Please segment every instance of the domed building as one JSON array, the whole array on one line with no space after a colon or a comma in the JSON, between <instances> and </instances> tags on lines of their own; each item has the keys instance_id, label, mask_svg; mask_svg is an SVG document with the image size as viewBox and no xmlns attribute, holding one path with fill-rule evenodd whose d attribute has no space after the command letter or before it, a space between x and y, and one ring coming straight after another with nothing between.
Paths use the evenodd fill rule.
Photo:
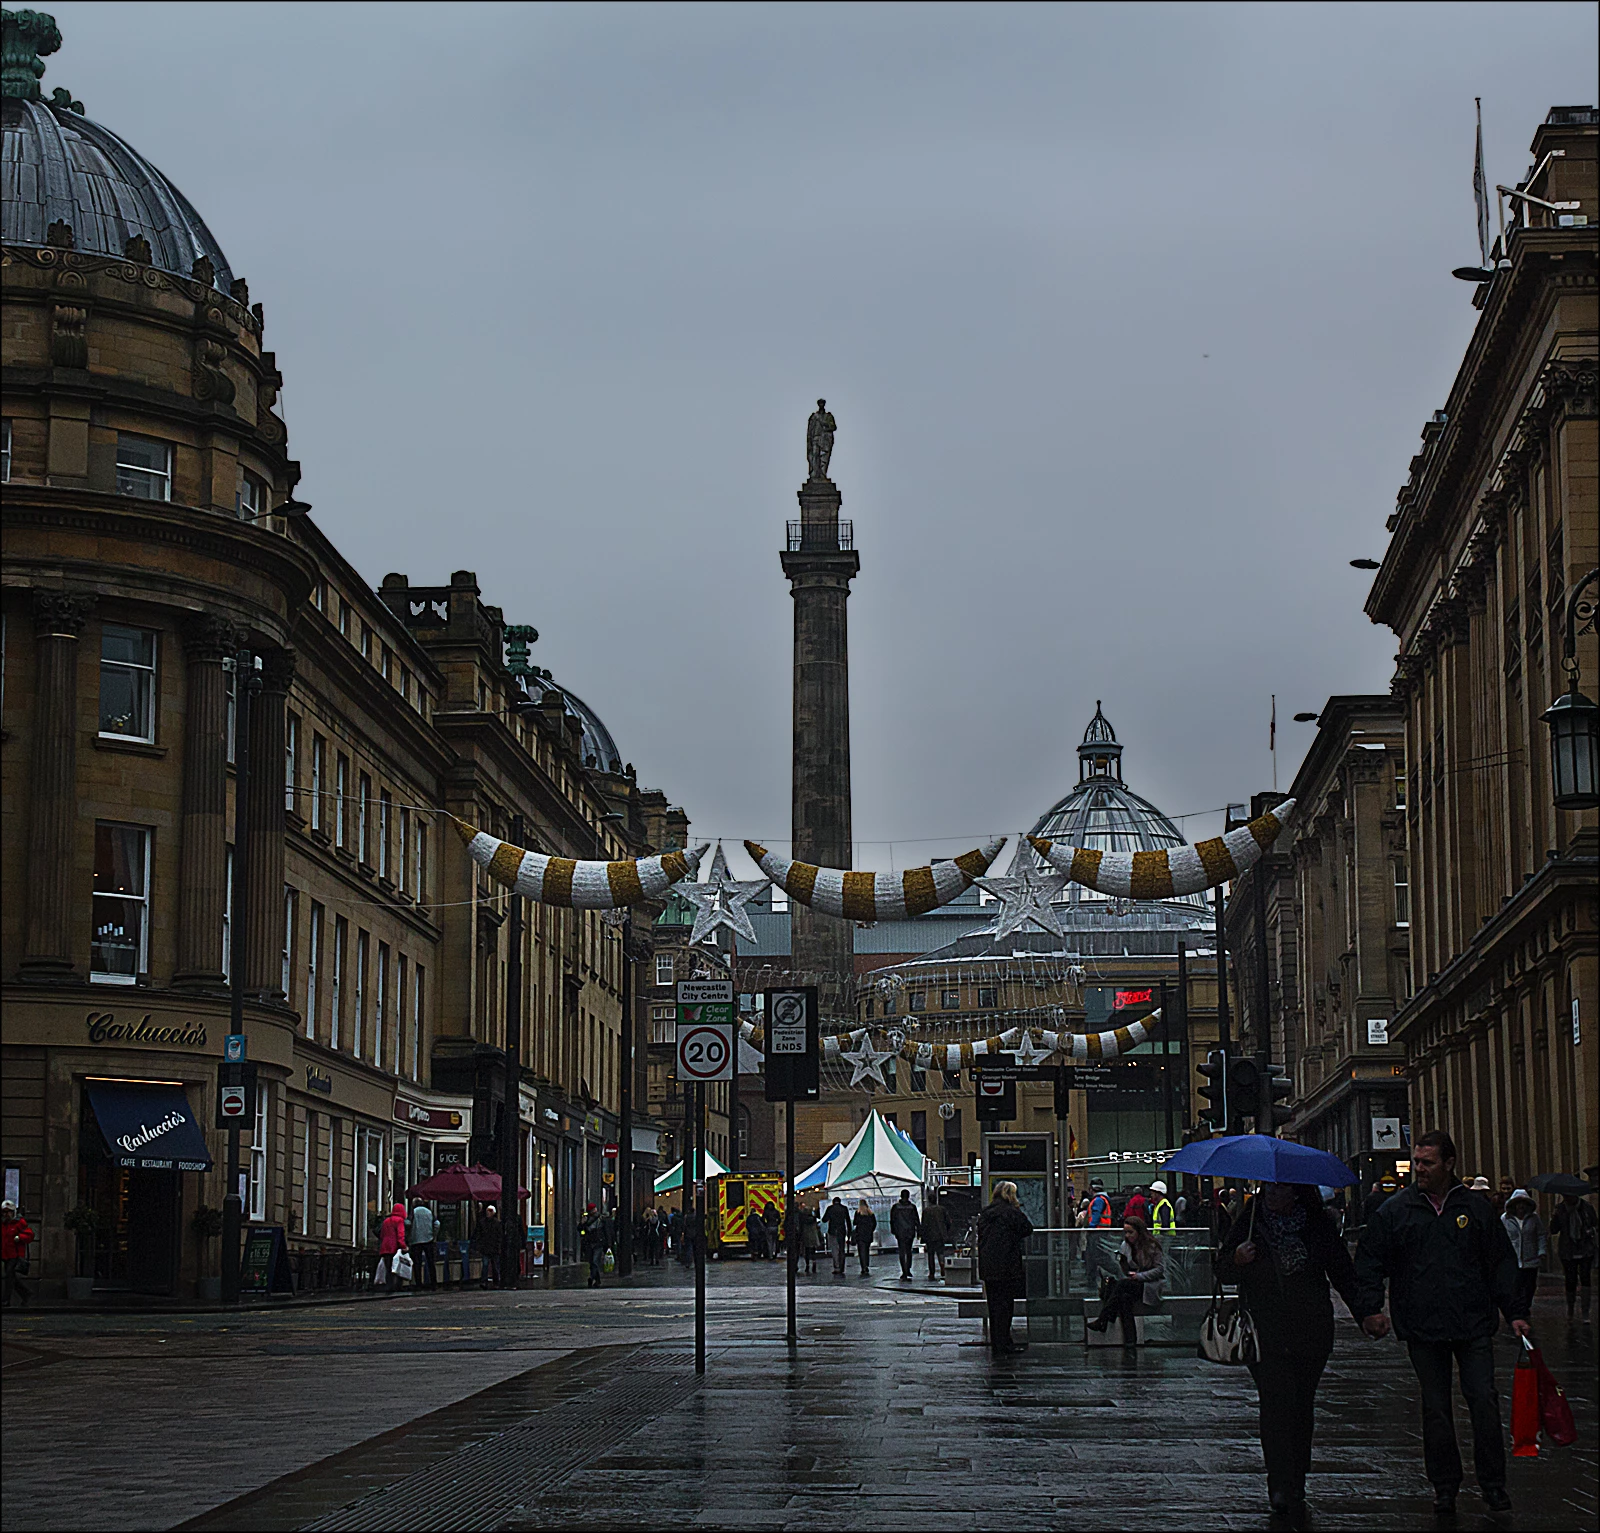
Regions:
<instances>
[{"instance_id":1,"label":"domed building","mask_svg":"<svg viewBox=\"0 0 1600 1533\"><path fill-rule=\"evenodd\" d=\"M431 587L392 573L374 590L308 513L276 400L283 380L263 341L264 315L195 207L158 168L43 75L62 38L48 15L6 9L3 21L3 515L3 819L0 823L4 1130L7 1175L36 1229L35 1273L48 1300L111 1290L212 1297L220 1281L220 1243L194 1237L236 1184L226 1173L233 1139L245 1185L243 1219L279 1231L268 1286L342 1286L370 1276L377 1223L396 1194L447 1165L499 1157L510 1125L547 1265L576 1259L578 1210L607 1196L602 1149L622 1136L624 959L620 932L589 912L543 910L523 923L521 1048L507 1055L508 898L462 855L448 817L564 857L635 857L684 840L687 823L660 792L641 791L598 715L525 665L532 628L510 629L466 569ZM80 1205L97 1213L103 1234L80 1252L64 1221ZM242 1032L248 1070L222 1091L223 1041ZM442 1238L466 1237L464 1206L440 1205Z\"/></svg>"}]
</instances>

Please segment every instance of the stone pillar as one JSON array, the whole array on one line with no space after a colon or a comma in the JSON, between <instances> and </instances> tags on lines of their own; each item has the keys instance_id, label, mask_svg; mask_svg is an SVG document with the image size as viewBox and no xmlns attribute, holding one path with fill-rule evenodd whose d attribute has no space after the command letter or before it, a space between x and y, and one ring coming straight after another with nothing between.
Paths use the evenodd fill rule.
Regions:
<instances>
[{"instance_id":1,"label":"stone pillar","mask_svg":"<svg viewBox=\"0 0 1600 1533\"><path fill-rule=\"evenodd\" d=\"M249 712L248 747L250 753L245 827L249 840L247 872L249 918L244 936L246 994L268 1001L282 1000L281 961L285 931L284 886L285 844L285 756L286 700L296 660L292 649L268 649L262 654L261 689L252 696Z\"/></svg>"},{"instance_id":2,"label":"stone pillar","mask_svg":"<svg viewBox=\"0 0 1600 1533\"><path fill-rule=\"evenodd\" d=\"M28 839L28 920L20 977L32 981L72 982L79 977L75 956L86 958L90 933L88 921L75 933L72 920L77 818L76 768L78 639L95 603L92 595L36 589L33 593L36 659Z\"/></svg>"},{"instance_id":3,"label":"stone pillar","mask_svg":"<svg viewBox=\"0 0 1600 1533\"><path fill-rule=\"evenodd\" d=\"M829 479L812 479L799 491L800 523L781 559L794 602L794 684L792 780L792 856L798 860L840 868L851 867L852 848L847 619L849 584L859 570L859 557L840 535L840 493ZM848 921L817 914L798 904L791 906L792 964L796 971L847 974L853 967L852 929Z\"/></svg>"},{"instance_id":4,"label":"stone pillar","mask_svg":"<svg viewBox=\"0 0 1600 1533\"><path fill-rule=\"evenodd\" d=\"M180 847L181 853L175 986L218 990L227 983L222 965L221 926L226 904L227 701L223 661L235 646L236 630L225 619L201 612L184 621L182 634L187 663Z\"/></svg>"}]
</instances>

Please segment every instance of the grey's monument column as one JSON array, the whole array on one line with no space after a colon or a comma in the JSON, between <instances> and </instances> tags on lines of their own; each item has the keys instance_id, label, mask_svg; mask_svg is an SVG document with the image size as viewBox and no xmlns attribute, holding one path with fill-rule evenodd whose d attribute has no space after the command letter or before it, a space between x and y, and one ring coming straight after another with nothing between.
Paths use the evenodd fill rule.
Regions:
<instances>
[{"instance_id":1,"label":"grey's monument column","mask_svg":"<svg viewBox=\"0 0 1600 1533\"><path fill-rule=\"evenodd\" d=\"M841 494L827 475L836 427L834 418L820 398L807 426L808 479L798 493L800 519L790 523L782 564L794 603L794 684L792 786L792 856L797 860L839 868L851 867L852 849L847 611L850 582L860 570L850 522L840 520ZM848 921L814 913L808 908L791 902L792 968L799 972L849 974L853 966L852 928Z\"/></svg>"}]
</instances>

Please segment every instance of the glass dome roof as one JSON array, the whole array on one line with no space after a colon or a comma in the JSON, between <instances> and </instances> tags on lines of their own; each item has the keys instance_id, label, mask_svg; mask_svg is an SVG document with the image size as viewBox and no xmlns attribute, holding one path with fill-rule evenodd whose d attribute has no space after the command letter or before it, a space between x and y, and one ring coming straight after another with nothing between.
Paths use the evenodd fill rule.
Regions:
<instances>
[{"instance_id":1,"label":"glass dome roof","mask_svg":"<svg viewBox=\"0 0 1600 1533\"><path fill-rule=\"evenodd\" d=\"M580 741L580 755L584 766L593 770L614 774L622 774L623 764L619 750L608 728L594 711L570 690L551 680L546 680L543 684L546 691L557 691L565 701L568 708L579 720L582 726Z\"/></svg>"}]
</instances>

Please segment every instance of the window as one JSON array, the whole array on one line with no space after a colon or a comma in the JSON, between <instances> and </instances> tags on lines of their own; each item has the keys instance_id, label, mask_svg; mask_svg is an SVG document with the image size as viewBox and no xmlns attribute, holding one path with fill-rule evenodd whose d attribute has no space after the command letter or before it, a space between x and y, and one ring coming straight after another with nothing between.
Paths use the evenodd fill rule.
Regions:
<instances>
[{"instance_id":1,"label":"window","mask_svg":"<svg viewBox=\"0 0 1600 1533\"><path fill-rule=\"evenodd\" d=\"M995 1008L998 1004L998 994L997 987L980 987L978 991L978 1006L984 1008Z\"/></svg>"},{"instance_id":2,"label":"window","mask_svg":"<svg viewBox=\"0 0 1600 1533\"><path fill-rule=\"evenodd\" d=\"M118 494L159 501L171 501L172 450L169 444L142 436L118 432L116 455L116 484Z\"/></svg>"},{"instance_id":3,"label":"window","mask_svg":"<svg viewBox=\"0 0 1600 1533\"><path fill-rule=\"evenodd\" d=\"M397 1076L401 1074L404 1051L403 1045L405 1032L406 998L408 971L408 962L404 954L396 958L394 1026L393 1069Z\"/></svg>"},{"instance_id":4,"label":"window","mask_svg":"<svg viewBox=\"0 0 1600 1533\"><path fill-rule=\"evenodd\" d=\"M941 1010L956 1010L960 1008L960 995L958 989L942 989L941 994Z\"/></svg>"},{"instance_id":5,"label":"window","mask_svg":"<svg viewBox=\"0 0 1600 1533\"><path fill-rule=\"evenodd\" d=\"M267 1084L258 1083L251 1145L250 1150L248 1196L250 1221L263 1222L266 1216L267 1126Z\"/></svg>"},{"instance_id":6,"label":"window","mask_svg":"<svg viewBox=\"0 0 1600 1533\"><path fill-rule=\"evenodd\" d=\"M312 743L309 818L312 831L323 830L324 823L322 799L325 773L326 741L322 735L314 734Z\"/></svg>"},{"instance_id":7,"label":"window","mask_svg":"<svg viewBox=\"0 0 1600 1533\"><path fill-rule=\"evenodd\" d=\"M300 1230L303 1235L310 1235L313 1210L313 1185L317 1141L316 1114L309 1110L305 1110L302 1139L302 1160Z\"/></svg>"},{"instance_id":8,"label":"window","mask_svg":"<svg viewBox=\"0 0 1600 1533\"><path fill-rule=\"evenodd\" d=\"M341 595L340 600L340 614L339 627L342 636L349 640L351 633L351 608Z\"/></svg>"},{"instance_id":9,"label":"window","mask_svg":"<svg viewBox=\"0 0 1600 1533\"><path fill-rule=\"evenodd\" d=\"M961 1087L961 1070L952 1071L946 1070L942 1072L945 1088L958 1091Z\"/></svg>"},{"instance_id":10,"label":"window","mask_svg":"<svg viewBox=\"0 0 1600 1533\"><path fill-rule=\"evenodd\" d=\"M380 877L387 878L390 872L390 845L392 810L392 795L387 789L380 792L378 823L378 871Z\"/></svg>"},{"instance_id":11,"label":"window","mask_svg":"<svg viewBox=\"0 0 1600 1533\"><path fill-rule=\"evenodd\" d=\"M1395 859L1393 864L1395 924L1400 927L1409 927L1409 885L1407 864L1404 859Z\"/></svg>"},{"instance_id":12,"label":"window","mask_svg":"<svg viewBox=\"0 0 1600 1533\"><path fill-rule=\"evenodd\" d=\"M910 1073L910 1090L919 1093L927 1091L926 1070L913 1066Z\"/></svg>"},{"instance_id":13,"label":"window","mask_svg":"<svg viewBox=\"0 0 1600 1533\"><path fill-rule=\"evenodd\" d=\"M91 980L99 982L132 985L148 970L148 922L151 831L144 827L98 822L95 829L94 889L92 907Z\"/></svg>"},{"instance_id":14,"label":"window","mask_svg":"<svg viewBox=\"0 0 1600 1533\"><path fill-rule=\"evenodd\" d=\"M230 655L223 658L226 719L226 761L228 765L236 765L237 711L237 671L235 658Z\"/></svg>"},{"instance_id":15,"label":"window","mask_svg":"<svg viewBox=\"0 0 1600 1533\"><path fill-rule=\"evenodd\" d=\"M392 682L393 662L392 651L385 643L381 648L381 673L385 682Z\"/></svg>"},{"instance_id":16,"label":"window","mask_svg":"<svg viewBox=\"0 0 1600 1533\"><path fill-rule=\"evenodd\" d=\"M349 759L342 753L337 757L335 792L335 844L342 849L348 849L347 832L348 828L346 803L349 787Z\"/></svg>"},{"instance_id":17,"label":"window","mask_svg":"<svg viewBox=\"0 0 1600 1533\"><path fill-rule=\"evenodd\" d=\"M371 849L369 839L370 818L369 811L372 794L372 785L370 775L362 772L359 779L359 797L357 809L357 855L360 862L371 864Z\"/></svg>"},{"instance_id":18,"label":"window","mask_svg":"<svg viewBox=\"0 0 1600 1533\"><path fill-rule=\"evenodd\" d=\"M331 992L330 1019L330 1045L335 1048L341 1047L343 1017L342 1012L342 1000L343 978L348 946L348 926L346 918L339 916L335 918L335 932Z\"/></svg>"},{"instance_id":19,"label":"window","mask_svg":"<svg viewBox=\"0 0 1600 1533\"><path fill-rule=\"evenodd\" d=\"M340 1133L338 1120L330 1116L328 1122L328 1152L324 1175L324 1196L325 1202L324 1225L325 1238L332 1239L334 1234L337 1166Z\"/></svg>"},{"instance_id":20,"label":"window","mask_svg":"<svg viewBox=\"0 0 1600 1533\"><path fill-rule=\"evenodd\" d=\"M1393 759L1394 787L1394 802L1397 809L1405 809L1407 805L1407 786L1406 765L1403 757L1397 754Z\"/></svg>"},{"instance_id":21,"label":"window","mask_svg":"<svg viewBox=\"0 0 1600 1533\"><path fill-rule=\"evenodd\" d=\"M157 637L155 632L107 624L103 627L100 678L99 731L101 735L153 742L155 737L155 710Z\"/></svg>"},{"instance_id":22,"label":"window","mask_svg":"<svg viewBox=\"0 0 1600 1533\"><path fill-rule=\"evenodd\" d=\"M361 648L363 657L369 664L373 662L374 636L373 632L369 626L362 623L362 641Z\"/></svg>"},{"instance_id":23,"label":"window","mask_svg":"<svg viewBox=\"0 0 1600 1533\"><path fill-rule=\"evenodd\" d=\"M673 983L674 967L674 955L670 953L658 953L655 957L655 985L660 986L668 986Z\"/></svg>"},{"instance_id":24,"label":"window","mask_svg":"<svg viewBox=\"0 0 1600 1533\"><path fill-rule=\"evenodd\" d=\"M410 1075L414 1081L420 1079L421 1042L424 1025L424 999L425 969L420 963L414 966L412 993L412 1013L413 1021L411 1040Z\"/></svg>"},{"instance_id":25,"label":"window","mask_svg":"<svg viewBox=\"0 0 1600 1533\"><path fill-rule=\"evenodd\" d=\"M232 975L231 925L232 917L234 881L234 855L232 845L225 849L225 879L221 937L221 955L222 972L231 985Z\"/></svg>"},{"instance_id":26,"label":"window","mask_svg":"<svg viewBox=\"0 0 1600 1533\"><path fill-rule=\"evenodd\" d=\"M427 826L419 817L416 829L416 855L414 893L419 903L425 900L427 892Z\"/></svg>"},{"instance_id":27,"label":"window","mask_svg":"<svg viewBox=\"0 0 1600 1533\"><path fill-rule=\"evenodd\" d=\"M365 1020L365 984L369 958L370 939L367 930L358 930L354 977L353 1008L352 1054L358 1059L363 1057Z\"/></svg>"},{"instance_id":28,"label":"window","mask_svg":"<svg viewBox=\"0 0 1600 1533\"><path fill-rule=\"evenodd\" d=\"M236 497L236 514L241 520L252 521L262 519L269 510L268 486L262 478L246 470L241 469Z\"/></svg>"},{"instance_id":29,"label":"window","mask_svg":"<svg viewBox=\"0 0 1600 1533\"><path fill-rule=\"evenodd\" d=\"M672 1005L654 1005L651 1009L651 1043L662 1044L670 1045L675 1043L676 1006Z\"/></svg>"},{"instance_id":30,"label":"window","mask_svg":"<svg viewBox=\"0 0 1600 1533\"><path fill-rule=\"evenodd\" d=\"M0 422L0 482L10 482L11 476L12 446L12 423L8 418Z\"/></svg>"},{"instance_id":31,"label":"window","mask_svg":"<svg viewBox=\"0 0 1600 1533\"><path fill-rule=\"evenodd\" d=\"M925 1110L916 1110L911 1113L911 1138L918 1149L926 1153L927 1147L927 1114Z\"/></svg>"},{"instance_id":32,"label":"window","mask_svg":"<svg viewBox=\"0 0 1600 1533\"><path fill-rule=\"evenodd\" d=\"M908 1002L908 1011L912 1013L919 1013L926 1010L927 997L925 992L915 991L909 993Z\"/></svg>"},{"instance_id":33,"label":"window","mask_svg":"<svg viewBox=\"0 0 1600 1533\"><path fill-rule=\"evenodd\" d=\"M292 960L297 908L297 892L290 886L284 885L284 929L281 972L281 989L288 1004L293 1005L292 975Z\"/></svg>"},{"instance_id":34,"label":"window","mask_svg":"<svg viewBox=\"0 0 1600 1533\"><path fill-rule=\"evenodd\" d=\"M382 1068L384 1053L384 1034L388 1000L390 949L388 944L380 941L377 950L377 967L374 990L372 1060L375 1066Z\"/></svg>"},{"instance_id":35,"label":"window","mask_svg":"<svg viewBox=\"0 0 1600 1533\"><path fill-rule=\"evenodd\" d=\"M297 812L298 761L300 721L297 715L291 713L286 716L285 739L285 811L292 814Z\"/></svg>"},{"instance_id":36,"label":"window","mask_svg":"<svg viewBox=\"0 0 1600 1533\"><path fill-rule=\"evenodd\" d=\"M403 698L407 703L411 703L412 693L412 675L408 667L402 664L400 668L400 688Z\"/></svg>"},{"instance_id":37,"label":"window","mask_svg":"<svg viewBox=\"0 0 1600 1533\"><path fill-rule=\"evenodd\" d=\"M411 842L411 811L403 806L399 813L398 856L396 869L398 889L403 896L407 891L409 856L409 849Z\"/></svg>"},{"instance_id":38,"label":"window","mask_svg":"<svg viewBox=\"0 0 1600 1533\"><path fill-rule=\"evenodd\" d=\"M308 979L305 1026L306 1037L316 1040L320 1016L320 978L324 916L324 906L317 902L312 902L310 910L308 949Z\"/></svg>"},{"instance_id":39,"label":"window","mask_svg":"<svg viewBox=\"0 0 1600 1533\"><path fill-rule=\"evenodd\" d=\"M317 610L325 613L327 604L327 591L326 582L319 579L314 587L313 596L313 603Z\"/></svg>"}]
</instances>

